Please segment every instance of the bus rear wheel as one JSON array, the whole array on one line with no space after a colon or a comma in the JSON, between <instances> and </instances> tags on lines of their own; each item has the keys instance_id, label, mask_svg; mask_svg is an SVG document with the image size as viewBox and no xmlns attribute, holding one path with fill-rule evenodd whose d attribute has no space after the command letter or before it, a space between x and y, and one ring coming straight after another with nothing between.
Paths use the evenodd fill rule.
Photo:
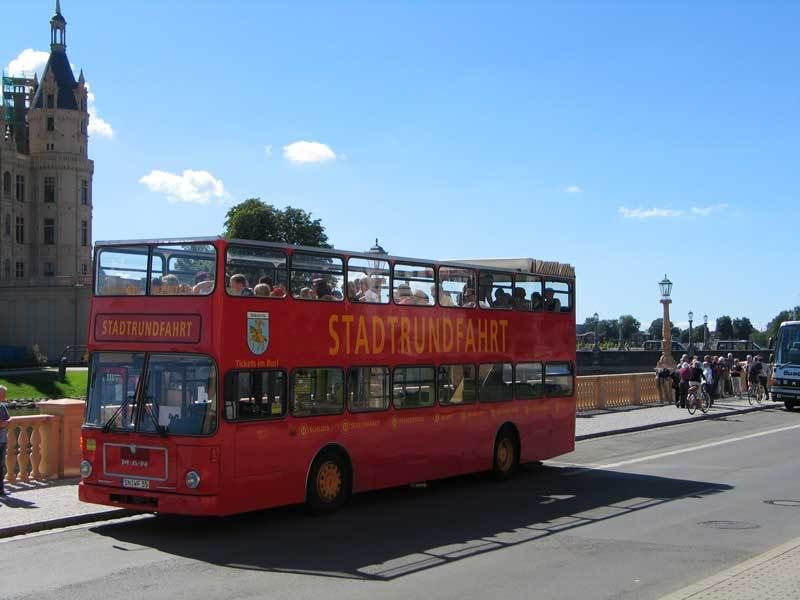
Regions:
<instances>
[{"instance_id":1,"label":"bus rear wheel","mask_svg":"<svg viewBox=\"0 0 800 600\"><path fill-rule=\"evenodd\" d=\"M341 454L334 452L325 452L317 457L313 463L309 473L309 477L307 485L307 504L312 513L321 514L333 512L345 504L350 494L350 474L349 467Z\"/></svg>"},{"instance_id":2,"label":"bus rear wheel","mask_svg":"<svg viewBox=\"0 0 800 600\"><path fill-rule=\"evenodd\" d=\"M493 473L496 479L501 480L506 480L512 477L515 473L519 464L519 445L516 437L511 429L505 428L499 433L495 443L493 465Z\"/></svg>"},{"instance_id":3,"label":"bus rear wheel","mask_svg":"<svg viewBox=\"0 0 800 600\"><path fill-rule=\"evenodd\" d=\"M785 408L787 411L791 411L794 409L795 405L795 401L791 400L785 400L784 402Z\"/></svg>"}]
</instances>

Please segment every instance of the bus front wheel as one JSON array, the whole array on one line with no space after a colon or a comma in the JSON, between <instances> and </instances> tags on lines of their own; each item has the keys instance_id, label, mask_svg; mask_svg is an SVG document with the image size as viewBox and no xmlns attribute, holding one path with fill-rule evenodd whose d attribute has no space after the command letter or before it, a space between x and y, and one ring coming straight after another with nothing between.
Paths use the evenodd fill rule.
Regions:
<instances>
[{"instance_id":1,"label":"bus front wheel","mask_svg":"<svg viewBox=\"0 0 800 600\"><path fill-rule=\"evenodd\" d=\"M510 428L504 428L498 435L495 443L493 465L493 475L499 480L505 480L511 478L515 473L519 464L519 444L516 436Z\"/></svg>"},{"instance_id":2,"label":"bus front wheel","mask_svg":"<svg viewBox=\"0 0 800 600\"><path fill-rule=\"evenodd\" d=\"M784 402L785 408L787 411L791 411L794 409L795 405L795 401L791 400L785 400Z\"/></svg>"},{"instance_id":3,"label":"bus front wheel","mask_svg":"<svg viewBox=\"0 0 800 600\"><path fill-rule=\"evenodd\" d=\"M307 504L312 513L319 514L332 512L344 505L350 494L350 473L348 464L341 454L334 452L325 452L317 457L313 463L309 473L309 478L307 486Z\"/></svg>"}]
</instances>

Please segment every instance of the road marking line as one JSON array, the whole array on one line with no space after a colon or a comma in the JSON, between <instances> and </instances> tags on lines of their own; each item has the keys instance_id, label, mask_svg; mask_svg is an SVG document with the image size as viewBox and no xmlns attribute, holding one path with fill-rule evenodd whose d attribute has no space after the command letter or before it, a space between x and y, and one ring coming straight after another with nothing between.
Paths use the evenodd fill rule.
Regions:
<instances>
[{"instance_id":1,"label":"road marking line","mask_svg":"<svg viewBox=\"0 0 800 600\"><path fill-rule=\"evenodd\" d=\"M746 435L716 441L690 447L646 456L617 462L598 465L580 465L584 468L595 469L610 469L637 463L699 450L707 448L714 447L782 432L800 428L800 424L798 424Z\"/></svg>"}]
</instances>

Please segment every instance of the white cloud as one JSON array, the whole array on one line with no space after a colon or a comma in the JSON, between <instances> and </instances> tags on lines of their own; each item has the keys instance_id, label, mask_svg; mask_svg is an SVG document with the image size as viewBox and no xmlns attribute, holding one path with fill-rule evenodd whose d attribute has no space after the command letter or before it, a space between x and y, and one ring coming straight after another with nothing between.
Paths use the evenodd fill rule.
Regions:
<instances>
[{"instance_id":1,"label":"white cloud","mask_svg":"<svg viewBox=\"0 0 800 600\"><path fill-rule=\"evenodd\" d=\"M716 211L723 210L730 206L726 203L720 203L720 204L705 206L707 207L692 207L690 212L694 215L701 216L708 216Z\"/></svg>"},{"instance_id":2,"label":"white cloud","mask_svg":"<svg viewBox=\"0 0 800 600\"><path fill-rule=\"evenodd\" d=\"M564 190L565 193L578 193L582 192L582 189L577 185L573 185L566 187Z\"/></svg>"},{"instance_id":3,"label":"white cloud","mask_svg":"<svg viewBox=\"0 0 800 600\"><path fill-rule=\"evenodd\" d=\"M197 171L187 169L180 175L158 170L154 170L138 180L153 192L165 194L170 202L181 202L207 204L214 198L222 199L226 196L223 183L207 171Z\"/></svg>"},{"instance_id":4,"label":"white cloud","mask_svg":"<svg viewBox=\"0 0 800 600\"><path fill-rule=\"evenodd\" d=\"M682 215L684 211L680 210L658 208L642 209L644 208L630 209L625 207L621 207L617 210L622 214L624 218L634 218L638 219L672 217L678 217Z\"/></svg>"},{"instance_id":5,"label":"white cloud","mask_svg":"<svg viewBox=\"0 0 800 600\"><path fill-rule=\"evenodd\" d=\"M30 48L24 50L14 59L7 65L6 70L10 76L32 75L35 72L39 72L42 67L46 64L50 53L42 51L36 51Z\"/></svg>"},{"instance_id":6,"label":"white cloud","mask_svg":"<svg viewBox=\"0 0 800 600\"><path fill-rule=\"evenodd\" d=\"M87 110L90 116L88 127L88 134L95 135L109 139L113 138L114 132L110 124L98 115L95 103L95 94L90 90L90 85L87 81L86 85L87 93Z\"/></svg>"},{"instance_id":7,"label":"white cloud","mask_svg":"<svg viewBox=\"0 0 800 600\"><path fill-rule=\"evenodd\" d=\"M291 162L296 163L311 163L324 162L336 159L336 155L328 145L318 142L298 141L283 147L284 157Z\"/></svg>"}]
</instances>

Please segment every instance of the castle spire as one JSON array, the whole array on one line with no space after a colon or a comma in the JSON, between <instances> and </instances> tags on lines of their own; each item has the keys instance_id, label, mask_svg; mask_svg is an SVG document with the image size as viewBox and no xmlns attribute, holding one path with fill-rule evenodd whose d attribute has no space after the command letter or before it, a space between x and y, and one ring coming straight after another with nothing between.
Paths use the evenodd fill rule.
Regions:
<instances>
[{"instance_id":1,"label":"castle spire","mask_svg":"<svg viewBox=\"0 0 800 600\"><path fill-rule=\"evenodd\" d=\"M64 51L66 47L66 21L61 13L60 0L56 0L55 14L53 16L50 21L51 29L51 51Z\"/></svg>"}]
</instances>

